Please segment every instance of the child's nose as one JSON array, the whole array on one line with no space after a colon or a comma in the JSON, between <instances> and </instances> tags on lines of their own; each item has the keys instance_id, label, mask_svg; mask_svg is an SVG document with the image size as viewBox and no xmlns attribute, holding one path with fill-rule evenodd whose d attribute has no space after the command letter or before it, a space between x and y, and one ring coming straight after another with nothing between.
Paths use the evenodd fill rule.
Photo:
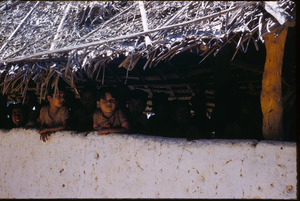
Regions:
<instances>
[{"instance_id":1,"label":"child's nose","mask_svg":"<svg viewBox=\"0 0 300 201\"><path fill-rule=\"evenodd\" d=\"M21 118L22 116L22 114L15 114L14 117L17 118Z\"/></svg>"}]
</instances>

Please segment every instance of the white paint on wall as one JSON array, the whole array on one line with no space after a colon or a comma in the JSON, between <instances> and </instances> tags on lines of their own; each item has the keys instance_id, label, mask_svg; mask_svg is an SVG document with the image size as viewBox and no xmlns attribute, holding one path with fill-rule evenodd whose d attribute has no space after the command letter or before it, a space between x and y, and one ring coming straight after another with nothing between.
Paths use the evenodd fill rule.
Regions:
<instances>
[{"instance_id":1,"label":"white paint on wall","mask_svg":"<svg viewBox=\"0 0 300 201\"><path fill-rule=\"evenodd\" d=\"M296 199L297 192L296 142L285 142L246 140L205 140L187 141L183 139L174 139L139 135L113 134L99 137L95 131L86 136L67 131L54 133L46 143L40 140L36 130L14 129L9 131L0 130L0 198L249 198L278 199Z\"/></svg>"}]
</instances>

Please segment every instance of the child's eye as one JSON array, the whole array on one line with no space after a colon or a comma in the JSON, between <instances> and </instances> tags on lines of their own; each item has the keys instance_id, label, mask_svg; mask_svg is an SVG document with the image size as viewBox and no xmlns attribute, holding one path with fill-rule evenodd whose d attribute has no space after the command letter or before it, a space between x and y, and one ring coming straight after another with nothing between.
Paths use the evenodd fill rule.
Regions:
<instances>
[{"instance_id":1,"label":"child's eye","mask_svg":"<svg viewBox=\"0 0 300 201\"><path fill-rule=\"evenodd\" d=\"M103 100L102 102L105 104L109 102L110 103L115 104L116 102L116 100Z\"/></svg>"}]
</instances>

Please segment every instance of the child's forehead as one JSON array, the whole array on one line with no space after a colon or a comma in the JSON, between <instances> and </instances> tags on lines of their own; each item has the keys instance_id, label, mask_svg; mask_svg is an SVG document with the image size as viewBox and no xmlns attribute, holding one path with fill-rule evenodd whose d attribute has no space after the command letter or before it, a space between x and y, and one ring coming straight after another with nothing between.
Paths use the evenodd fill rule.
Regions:
<instances>
[{"instance_id":1,"label":"child's forehead","mask_svg":"<svg viewBox=\"0 0 300 201\"><path fill-rule=\"evenodd\" d=\"M15 107L17 108L13 108L12 111L14 112L18 111L22 111L23 109L19 107Z\"/></svg>"},{"instance_id":2,"label":"child's forehead","mask_svg":"<svg viewBox=\"0 0 300 201\"><path fill-rule=\"evenodd\" d=\"M108 99L107 98L115 99L110 92L105 92L104 96L100 98Z\"/></svg>"},{"instance_id":3,"label":"child's forehead","mask_svg":"<svg viewBox=\"0 0 300 201\"><path fill-rule=\"evenodd\" d=\"M90 91L86 91L82 92L81 96L93 96L94 94Z\"/></svg>"},{"instance_id":4,"label":"child's forehead","mask_svg":"<svg viewBox=\"0 0 300 201\"><path fill-rule=\"evenodd\" d=\"M66 95L65 91L58 91L58 93L54 94L53 92L52 98L55 98L56 99L60 97L64 97Z\"/></svg>"},{"instance_id":5,"label":"child's forehead","mask_svg":"<svg viewBox=\"0 0 300 201\"><path fill-rule=\"evenodd\" d=\"M55 95L54 93L53 96L54 97L58 98L58 96L64 96L65 95L65 91L57 91L59 92Z\"/></svg>"}]
</instances>

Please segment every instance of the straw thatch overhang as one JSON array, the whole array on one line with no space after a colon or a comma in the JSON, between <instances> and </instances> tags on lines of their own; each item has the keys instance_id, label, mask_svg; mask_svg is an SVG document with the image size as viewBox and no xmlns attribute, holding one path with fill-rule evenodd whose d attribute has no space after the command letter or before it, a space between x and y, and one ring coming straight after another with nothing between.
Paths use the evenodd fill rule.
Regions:
<instances>
[{"instance_id":1,"label":"straw thatch overhang","mask_svg":"<svg viewBox=\"0 0 300 201\"><path fill-rule=\"evenodd\" d=\"M107 85L126 85L130 88L140 88L149 92L164 92L169 94L172 99L178 98L187 99L204 87L208 96L213 95L216 83L216 71L222 74L226 69L218 70L218 66L230 67L231 75L237 77L240 83L240 88L246 88L248 92L259 94L263 69L264 56L260 56L256 51L263 48L264 36L272 32L277 36L286 26L290 27L295 25L296 7L294 1L283 0L274 2L252 1L248 2L242 1L147 1L143 2L127 1L112 2L98 1L61 1L42 1L38 2L30 1L5 1L0 3L0 67L1 93L10 95L18 93L24 96L28 88L35 89L41 98L45 97L47 86L57 87L58 80L63 79L77 93L82 83L92 79L98 86ZM246 53L251 50L250 59L237 59L242 57L239 53ZM251 63L254 59L263 63ZM224 57L229 62L222 63ZM223 58L217 56L221 54Z\"/></svg>"}]
</instances>

